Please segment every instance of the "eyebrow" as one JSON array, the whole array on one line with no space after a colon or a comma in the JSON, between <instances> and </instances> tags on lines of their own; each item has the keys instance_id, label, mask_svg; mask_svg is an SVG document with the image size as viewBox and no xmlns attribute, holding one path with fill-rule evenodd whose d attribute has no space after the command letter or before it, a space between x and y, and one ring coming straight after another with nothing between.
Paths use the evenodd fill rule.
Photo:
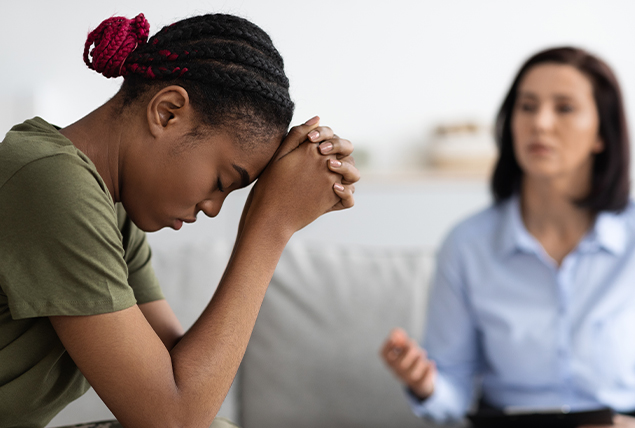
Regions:
<instances>
[{"instance_id":1,"label":"eyebrow","mask_svg":"<svg viewBox=\"0 0 635 428\"><path fill-rule=\"evenodd\" d=\"M241 178L241 181L240 188L248 186L251 182L250 176L246 170L238 165L232 164L232 167L240 174Z\"/></svg>"},{"instance_id":2,"label":"eyebrow","mask_svg":"<svg viewBox=\"0 0 635 428\"><path fill-rule=\"evenodd\" d=\"M536 99L540 98L534 93L530 92L519 92L517 96L519 98L525 98ZM552 97L557 100L574 100L574 97L571 96L567 94L554 94Z\"/></svg>"}]
</instances>

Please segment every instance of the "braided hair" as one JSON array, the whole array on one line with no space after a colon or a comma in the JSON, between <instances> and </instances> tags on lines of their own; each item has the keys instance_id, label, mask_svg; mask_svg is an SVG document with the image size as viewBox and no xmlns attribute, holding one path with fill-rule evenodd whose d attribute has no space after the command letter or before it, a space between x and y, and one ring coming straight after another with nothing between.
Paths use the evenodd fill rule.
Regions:
<instances>
[{"instance_id":1,"label":"braided hair","mask_svg":"<svg viewBox=\"0 0 635 428\"><path fill-rule=\"evenodd\" d=\"M106 20L89 35L84 50L84 60L88 67L108 77L125 76L121 91L125 107L150 91L173 84L181 85L188 93L192 104L205 125L212 127L231 127L243 142L251 142L254 136L265 133L286 131L292 118L294 106L289 94L289 81L284 72L283 60L270 38L263 30L246 19L226 14L209 14L188 18L165 27L147 41L150 27L142 13L133 19L114 17Z\"/></svg>"}]
</instances>

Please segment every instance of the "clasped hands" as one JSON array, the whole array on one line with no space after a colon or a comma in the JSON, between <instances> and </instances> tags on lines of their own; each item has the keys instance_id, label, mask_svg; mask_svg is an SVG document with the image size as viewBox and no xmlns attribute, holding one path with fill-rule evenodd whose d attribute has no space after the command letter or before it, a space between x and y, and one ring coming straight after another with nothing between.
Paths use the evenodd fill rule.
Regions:
<instances>
[{"instance_id":1,"label":"clasped hands","mask_svg":"<svg viewBox=\"0 0 635 428\"><path fill-rule=\"evenodd\" d=\"M354 202L355 183L361 178L352 158L353 146L351 142L336 135L331 128L319 125L320 118L316 116L305 123L291 128L270 162L258 179L247 200L239 228L240 237L243 224L264 223L267 227L279 230L286 239L324 213L352 207Z\"/></svg>"}]
</instances>

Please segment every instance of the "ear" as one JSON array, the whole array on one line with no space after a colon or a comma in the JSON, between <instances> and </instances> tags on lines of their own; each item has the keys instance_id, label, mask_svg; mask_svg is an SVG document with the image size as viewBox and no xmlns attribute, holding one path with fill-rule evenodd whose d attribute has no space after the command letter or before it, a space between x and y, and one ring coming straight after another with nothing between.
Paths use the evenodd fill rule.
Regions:
<instances>
[{"instance_id":1,"label":"ear","mask_svg":"<svg viewBox=\"0 0 635 428\"><path fill-rule=\"evenodd\" d=\"M177 85L172 85L164 88L157 92L147 105L147 119L150 133L156 138L165 132L188 124L185 118L190 109L189 95L185 89Z\"/></svg>"}]
</instances>

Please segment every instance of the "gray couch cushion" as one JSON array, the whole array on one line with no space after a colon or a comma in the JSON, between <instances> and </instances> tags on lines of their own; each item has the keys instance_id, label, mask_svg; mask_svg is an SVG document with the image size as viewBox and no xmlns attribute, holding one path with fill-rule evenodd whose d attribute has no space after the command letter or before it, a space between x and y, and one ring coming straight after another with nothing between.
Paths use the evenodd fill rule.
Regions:
<instances>
[{"instance_id":1,"label":"gray couch cushion","mask_svg":"<svg viewBox=\"0 0 635 428\"><path fill-rule=\"evenodd\" d=\"M426 424L411 414L400 385L379 359L379 348L392 327L401 326L415 337L420 337L423 326L429 278L433 267L433 258L429 251L418 249L395 249L314 245L298 243L288 245L279 263L264 302L241 368L240 389L240 423L244 428L315 427L420 427Z\"/></svg>"}]
</instances>

